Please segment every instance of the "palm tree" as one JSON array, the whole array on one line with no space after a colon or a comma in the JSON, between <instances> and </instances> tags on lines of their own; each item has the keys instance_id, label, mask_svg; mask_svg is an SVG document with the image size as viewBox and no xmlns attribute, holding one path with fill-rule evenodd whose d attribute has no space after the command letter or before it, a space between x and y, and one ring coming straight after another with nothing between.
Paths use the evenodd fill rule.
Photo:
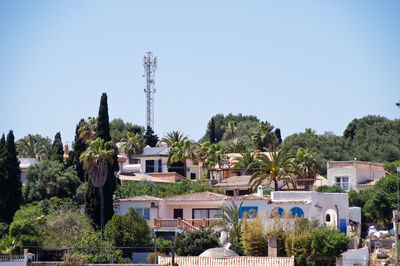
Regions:
<instances>
[{"instance_id":1,"label":"palm tree","mask_svg":"<svg viewBox=\"0 0 400 266\"><path fill-rule=\"evenodd\" d=\"M279 150L275 150L270 153L270 157L264 154L259 154L257 158L259 162L259 166L260 170L254 172L250 180L250 184L252 184L252 189L254 190L265 181L269 187L273 182L275 191L279 190L278 184L280 180L289 176L294 173L293 168L293 164L294 156L286 150L281 149Z\"/></svg>"},{"instance_id":2,"label":"palm tree","mask_svg":"<svg viewBox=\"0 0 400 266\"><path fill-rule=\"evenodd\" d=\"M234 158L235 162L233 163L233 167L236 168L242 169L243 170L245 175L248 175L253 173L254 172L254 168L256 168L258 163L257 159L257 155L256 152L252 152L249 150L244 151L246 152L240 153L242 155Z\"/></svg>"},{"instance_id":3,"label":"palm tree","mask_svg":"<svg viewBox=\"0 0 400 266\"><path fill-rule=\"evenodd\" d=\"M227 158L226 154L226 150L222 143L218 143L216 144L211 144L208 148L206 152L207 152L207 156L205 160L207 165L210 167L217 167L222 168L222 166L221 162Z\"/></svg>"},{"instance_id":4,"label":"palm tree","mask_svg":"<svg viewBox=\"0 0 400 266\"><path fill-rule=\"evenodd\" d=\"M297 175L299 178L306 179L311 179L316 178L317 175L321 173L321 169L319 160L317 159L317 155L315 152L311 152L307 149L299 148L296 154L296 156L294 160L294 171ZM313 185L313 181L307 181L303 182L299 181L302 183L296 182L299 184L303 183L305 185L305 189L307 190L309 185Z\"/></svg>"},{"instance_id":5,"label":"palm tree","mask_svg":"<svg viewBox=\"0 0 400 266\"><path fill-rule=\"evenodd\" d=\"M176 142L178 142L182 140L186 140L189 138L183 134L185 133L183 133L179 131L171 131L167 133L166 134L166 135L161 141L166 143L169 147L173 147L171 146Z\"/></svg>"},{"instance_id":6,"label":"palm tree","mask_svg":"<svg viewBox=\"0 0 400 266\"><path fill-rule=\"evenodd\" d=\"M230 138L233 139L235 138L237 126L237 122L232 120L230 121L228 121L227 126L228 133Z\"/></svg>"},{"instance_id":7,"label":"palm tree","mask_svg":"<svg viewBox=\"0 0 400 266\"><path fill-rule=\"evenodd\" d=\"M135 134L131 132L127 132L127 138L124 138L121 140L127 143L123 144L121 149L123 153L127 154L129 161L130 163L131 161L131 155L135 155L140 154L143 152L144 144L143 136L142 135L137 133Z\"/></svg>"},{"instance_id":8,"label":"palm tree","mask_svg":"<svg viewBox=\"0 0 400 266\"><path fill-rule=\"evenodd\" d=\"M97 124L97 119L92 117L89 117L88 119L81 122L78 129L79 137L82 138L83 142L85 142L89 140L93 140L96 134Z\"/></svg>"},{"instance_id":9,"label":"palm tree","mask_svg":"<svg viewBox=\"0 0 400 266\"><path fill-rule=\"evenodd\" d=\"M190 159L188 160L196 161L196 155L193 148L191 141L187 140L188 139L184 139L177 142L173 143L172 148L169 154L169 159L170 163L181 162L184 164L184 171L186 177L186 160Z\"/></svg>"},{"instance_id":10,"label":"palm tree","mask_svg":"<svg viewBox=\"0 0 400 266\"><path fill-rule=\"evenodd\" d=\"M270 123L266 122L267 123L262 123L258 126L256 131L251 138L253 146L258 150L261 151L265 151L272 148L276 146L278 142L278 140L276 136L273 131L273 127Z\"/></svg>"},{"instance_id":11,"label":"palm tree","mask_svg":"<svg viewBox=\"0 0 400 266\"><path fill-rule=\"evenodd\" d=\"M105 142L102 138L98 138L94 141L88 140L88 148L80 155L80 161L84 164L84 168L89 171L89 175L94 186L99 188L100 199L101 213L101 229L102 237L103 239L104 227L104 203L103 192L102 188L106 181L108 172L108 164L113 164L114 149L111 141Z\"/></svg>"},{"instance_id":12,"label":"palm tree","mask_svg":"<svg viewBox=\"0 0 400 266\"><path fill-rule=\"evenodd\" d=\"M223 212L221 213L216 214L215 217L223 218L222 219L222 220L214 222L213 225L222 226L224 231L229 232L229 236L230 240L236 239L240 239L241 231L242 219L240 219L240 210L242 206L243 202L241 202L238 206L233 200L230 205L225 205L220 208Z\"/></svg>"},{"instance_id":13,"label":"palm tree","mask_svg":"<svg viewBox=\"0 0 400 266\"><path fill-rule=\"evenodd\" d=\"M39 161L48 157L48 154L52 147L50 139L42 137L43 136L37 135L33 135L29 134L29 135L17 141L16 144L17 151L20 157L31 158L35 158Z\"/></svg>"}]
</instances>

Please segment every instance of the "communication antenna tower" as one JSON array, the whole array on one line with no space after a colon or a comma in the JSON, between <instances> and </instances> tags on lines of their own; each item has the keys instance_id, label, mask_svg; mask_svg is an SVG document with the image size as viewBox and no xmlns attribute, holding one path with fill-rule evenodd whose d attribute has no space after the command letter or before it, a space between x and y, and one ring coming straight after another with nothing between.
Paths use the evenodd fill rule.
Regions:
<instances>
[{"instance_id":1,"label":"communication antenna tower","mask_svg":"<svg viewBox=\"0 0 400 266\"><path fill-rule=\"evenodd\" d=\"M144 90L144 91L146 95L146 125L150 127L154 130L154 94L156 90L154 86L155 82L154 77L155 79L155 72L157 68L157 57L153 56L152 52L146 52L146 53L143 59L143 65L145 74L144 76L146 79L146 86Z\"/></svg>"}]
</instances>

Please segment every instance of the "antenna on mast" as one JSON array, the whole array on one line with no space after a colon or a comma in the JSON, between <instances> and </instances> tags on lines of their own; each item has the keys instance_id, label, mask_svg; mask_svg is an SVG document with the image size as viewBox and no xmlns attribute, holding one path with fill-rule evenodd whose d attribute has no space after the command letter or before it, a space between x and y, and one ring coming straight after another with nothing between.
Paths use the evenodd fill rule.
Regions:
<instances>
[{"instance_id":1,"label":"antenna on mast","mask_svg":"<svg viewBox=\"0 0 400 266\"><path fill-rule=\"evenodd\" d=\"M144 91L146 95L146 125L150 127L154 130L154 94L156 91L154 84L155 84L155 72L157 68L157 57L153 56L152 52L146 52L144 57L143 60L143 65L145 74L144 76L146 79L146 86L144 90Z\"/></svg>"}]
</instances>

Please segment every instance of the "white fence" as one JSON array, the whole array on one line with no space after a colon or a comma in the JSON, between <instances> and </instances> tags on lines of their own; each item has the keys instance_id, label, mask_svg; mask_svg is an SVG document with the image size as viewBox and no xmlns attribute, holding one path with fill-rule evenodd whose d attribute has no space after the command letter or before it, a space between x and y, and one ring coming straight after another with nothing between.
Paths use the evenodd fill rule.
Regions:
<instances>
[{"instance_id":1,"label":"white fence","mask_svg":"<svg viewBox=\"0 0 400 266\"><path fill-rule=\"evenodd\" d=\"M201 266L294 266L294 257L245 257L245 256L225 258L198 257L189 256L179 256L175 258L175 262L179 264L179 266L190 266L194 265ZM172 257L159 257L158 264L166 264L171 263Z\"/></svg>"}]
</instances>

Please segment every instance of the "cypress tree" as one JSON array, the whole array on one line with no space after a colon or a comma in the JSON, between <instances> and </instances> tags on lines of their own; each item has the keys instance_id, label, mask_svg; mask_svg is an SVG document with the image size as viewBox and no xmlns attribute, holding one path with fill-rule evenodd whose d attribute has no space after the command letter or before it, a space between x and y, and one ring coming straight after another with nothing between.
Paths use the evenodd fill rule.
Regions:
<instances>
[{"instance_id":1,"label":"cypress tree","mask_svg":"<svg viewBox=\"0 0 400 266\"><path fill-rule=\"evenodd\" d=\"M2 138L0 140L0 213L2 214L7 208L6 202L7 198L6 194L7 190L6 185L7 187L6 177L5 158L6 153L4 150L5 142L5 138L4 134L2 134ZM3 216L1 214L0 217L0 222L4 222Z\"/></svg>"},{"instance_id":2,"label":"cypress tree","mask_svg":"<svg viewBox=\"0 0 400 266\"><path fill-rule=\"evenodd\" d=\"M55 136L49 156L49 160L57 161L61 163L63 163L63 154L64 154L62 141L61 138L60 132L57 132Z\"/></svg>"},{"instance_id":3,"label":"cypress tree","mask_svg":"<svg viewBox=\"0 0 400 266\"><path fill-rule=\"evenodd\" d=\"M104 225L111 219L114 213L113 206L113 195L116 188L116 178L113 171L118 171L119 169L117 156L118 152L116 146L113 161L114 159L114 164L108 164L108 173L106 182L103 187L104 203ZM106 93L102 93L98 115L96 137L97 138L99 137L106 141L110 141L111 139L109 127L109 119L108 110L107 97ZM100 205L99 192L97 188L93 186L92 182L88 181L88 189L86 195L86 206L85 210L87 214L91 217L95 224L100 226Z\"/></svg>"},{"instance_id":4,"label":"cypress tree","mask_svg":"<svg viewBox=\"0 0 400 266\"><path fill-rule=\"evenodd\" d=\"M85 171L83 167L83 165L80 161L80 157L82 153L86 150L87 146L84 142L82 138L80 136L79 129L84 119L81 119L77 125L76 127L75 136L73 147L74 151L74 162L75 168L77 172L77 175L81 182L84 182L88 180L85 176Z\"/></svg>"},{"instance_id":5,"label":"cypress tree","mask_svg":"<svg viewBox=\"0 0 400 266\"><path fill-rule=\"evenodd\" d=\"M151 147L155 147L159 139L158 138L158 137L154 132L150 126L147 126L146 131L144 137L146 145L150 146Z\"/></svg>"},{"instance_id":6,"label":"cypress tree","mask_svg":"<svg viewBox=\"0 0 400 266\"><path fill-rule=\"evenodd\" d=\"M282 143L281 132L280 128L276 128L274 132L276 137L277 137L278 141L278 145Z\"/></svg>"},{"instance_id":7,"label":"cypress tree","mask_svg":"<svg viewBox=\"0 0 400 266\"><path fill-rule=\"evenodd\" d=\"M16 151L14 135L11 129L7 136L7 139L4 144L4 139L2 138L1 142L3 142L2 153L1 157L3 172L2 179L0 182L2 186L1 190L2 202L4 205L0 206L3 208L0 211L0 220L9 223L12 221L14 213L18 210L22 201L21 187L20 176L21 178L21 173L19 165L19 161L17 157L17 151Z\"/></svg>"},{"instance_id":8,"label":"cypress tree","mask_svg":"<svg viewBox=\"0 0 400 266\"><path fill-rule=\"evenodd\" d=\"M216 143L216 139L215 124L214 118L211 118L210 127L210 143L214 144Z\"/></svg>"}]
</instances>

